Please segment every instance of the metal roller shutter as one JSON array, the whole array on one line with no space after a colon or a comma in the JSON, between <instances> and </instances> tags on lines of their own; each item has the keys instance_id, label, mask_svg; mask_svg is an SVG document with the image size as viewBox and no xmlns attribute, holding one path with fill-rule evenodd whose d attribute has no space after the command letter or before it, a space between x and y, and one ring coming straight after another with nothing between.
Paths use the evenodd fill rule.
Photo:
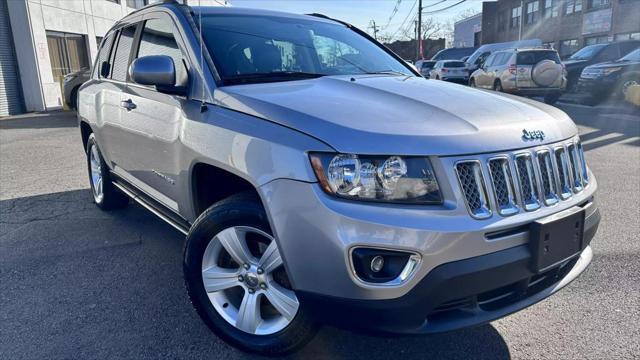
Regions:
<instances>
[{"instance_id":1,"label":"metal roller shutter","mask_svg":"<svg viewBox=\"0 0 640 360\"><path fill-rule=\"evenodd\" d=\"M23 112L23 108L22 93L20 88L18 68L17 69L16 59L7 5L4 0L0 0L0 116L4 116L21 113Z\"/></svg>"}]
</instances>

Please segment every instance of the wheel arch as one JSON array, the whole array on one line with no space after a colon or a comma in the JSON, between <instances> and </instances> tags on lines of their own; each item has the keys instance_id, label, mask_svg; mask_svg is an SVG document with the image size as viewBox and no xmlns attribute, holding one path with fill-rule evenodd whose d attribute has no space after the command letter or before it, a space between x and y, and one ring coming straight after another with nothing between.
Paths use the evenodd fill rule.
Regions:
<instances>
[{"instance_id":1,"label":"wheel arch","mask_svg":"<svg viewBox=\"0 0 640 360\"><path fill-rule=\"evenodd\" d=\"M92 128L91 127L86 121L82 120L79 123L83 147L86 150L89 137L93 132Z\"/></svg>"}]
</instances>

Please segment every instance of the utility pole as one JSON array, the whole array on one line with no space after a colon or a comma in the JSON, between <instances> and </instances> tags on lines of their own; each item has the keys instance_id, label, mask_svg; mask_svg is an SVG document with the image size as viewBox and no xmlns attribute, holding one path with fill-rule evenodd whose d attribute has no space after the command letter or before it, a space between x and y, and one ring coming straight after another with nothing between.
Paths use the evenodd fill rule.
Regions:
<instances>
[{"instance_id":1,"label":"utility pole","mask_svg":"<svg viewBox=\"0 0 640 360\"><path fill-rule=\"evenodd\" d=\"M373 29L374 39L377 40L377 34L379 31L379 29L377 25L376 24L375 20L371 19L370 22L369 28L372 29Z\"/></svg>"},{"instance_id":2,"label":"utility pole","mask_svg":"<svg viewBox=\"0 0 640 360\"><path fill-rule=\"evenodd\" d=\"M417 60L419 60L423 58L422 45L422 11L423 9L422 4L422 0L418 0L418 14L417 35L417 54L418 52Z\"/></svg>"}]
</instances>

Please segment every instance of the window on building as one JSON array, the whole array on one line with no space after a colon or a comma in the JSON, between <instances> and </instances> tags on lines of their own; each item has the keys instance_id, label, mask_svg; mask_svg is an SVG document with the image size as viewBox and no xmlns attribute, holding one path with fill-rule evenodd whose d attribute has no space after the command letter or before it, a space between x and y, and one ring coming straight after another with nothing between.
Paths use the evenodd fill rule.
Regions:
<instances>
[{"instance_id":1,"label":"window on building","mask_svg":"<svg viewBox=\"0 0 640 360\"><path fill-rule=\"evenodd\" d=\"M532 24L536 22L538 20L539 16L539 1L535 1L527 3L526 8L526 24Z\"/></svg>"},{"instance_id":2,"label":"window on building","mask_svg":"<svg viewBox=\"0 0 640 360\"><path fill-rule=\"evenodd\" d=\"M568 15L582 11L582 0L567 0L567 1L565 5L565 14Z\"/></svg>"},{"instance_id":3,"label":"window on building","mask_svg":"<svg viewBox=\"0 0 640 360\"><path fill-rule=\"evenodd\" d=\"M610 0L588 0L588 8L590 9L597 8L606 7L610 6Z\"/></svg>"},{"instance_id":4,"label":"window on building","mask_svg":"<svg viewBox=\"0 0 640 360\"><path fill-rule=\"evenodd\" d=\"M521 17L522 13L522 8L523 7L519 6L518 7L512 8L511 17L511 22L510 24L511 28L516 28L520 26Z\"/></svg>"},{"instance_id":5,"label":"window on building","mask_svg":"<svg viewBox=\"0 0 640 360\"><path fill-rule=\"evenodd\" d=\"M505 31L507 26L507 14L506 10L505 10L498 12L498 31Z\"/></svg>"},{"instance_id":6,"label":"window on building","mask_svg":"<svg viewBox=\"0 0 640 360\"><path fill-rule=\"evenodd\" d=\"M127 81L127 75L131 48L137 25L132 25L122 29L116 46L116 50L111 62L112 66L111 77L114 80L123 81Z\"/></svg>"},{"instance_id":7,"label":"window on building","mask_svg":"<svg viewBox=\"0 0 640 360\"><path fill-rule=\"evenodd\" d=\"M585 39L585 46L590 45L605 43L609 42L610 40L608 36L597 36L595 37L590 37Z\"/></svg>"},{"instance_id":8,"label":"window on building","mask_svg":"<svg viewBox=\"0 0 640 360\"><path fill-rule=\"evenodd\" d=\"M559 52L559 53L561 57L565 57L571 55L576 52L579 48L579 43L577 39L569 39L571 40L566 40L560 41Z\"/></svg>"},{"instance_id":9,"label":"window on building","mask_svg":"<svg viewBox=\"0 0 640 360\"><path fill-rule=\"evenodd\" d=\"M630 40L640 40L640 32L633 32L635 33L630 33L616 34L615 37L615 41Z\"/></svg>"},{"instance_id":10,"label":"window on building","mask_svg":"<svg viewBox=\"0 0 640 360\"><path fill-rule=\"evenodd\" d=\"M548 18L557 17L559 14L559 1L557 0L544 0L544 18Z\"/></svg>"},{"instance_id":11,"label":"window on building","mask_svg":"<svg viewBox=\"0 0 640 360\"><path fill-rule=\"evenodd\" d=\"M82 35L49 31L46 34L53 76L56 79L69 73L89 68L90 64L88 55L86 38Z\"/></svg>"},{"instance_id":12,"label":"window on building","mask_svg":"<svg viewBox=\"0 0 640 360\"><path fill-rule=\"evenodd\" d=\"M173 60L176 71L176 80L183 80L187 78L187 71L184 60L184 56L174 36L174 27L169 19L152 19L145 22L144 28L142 34L138 51L137 57L156 55L165 55L170 56Z\"/></svg>"}]
</instances>

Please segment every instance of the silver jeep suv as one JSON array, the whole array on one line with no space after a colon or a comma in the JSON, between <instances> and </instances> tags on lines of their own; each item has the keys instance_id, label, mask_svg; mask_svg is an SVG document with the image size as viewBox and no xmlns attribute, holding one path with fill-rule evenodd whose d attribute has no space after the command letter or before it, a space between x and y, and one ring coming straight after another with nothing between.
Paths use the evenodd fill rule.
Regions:
<instances>
[{"instance_id":1,"label":"silver jeep suv","mask_svg":"<svg viewBox=\"0 0 640 360\"><path fill-rule=\"evenodd\" d=\"M601 219L594 200L597 182L586 165L576 126L564 112L541 103L424 79L406 63L357 28L320 15L305 16L237 8L193 8L176 4L155 4L132 13L112 27L102 43L91 78L79 91L78 114L95 204L105 210L120 208L131 198L186 235L184 251L184 274L187 292L198 314L217 336L242 349L272 355L291 352L310 339L321 322L381 333L422 334L452 330L488 322L532 305L563 288L582 273L593 258L589 244Z\"/></svg>"}]
</instances>

